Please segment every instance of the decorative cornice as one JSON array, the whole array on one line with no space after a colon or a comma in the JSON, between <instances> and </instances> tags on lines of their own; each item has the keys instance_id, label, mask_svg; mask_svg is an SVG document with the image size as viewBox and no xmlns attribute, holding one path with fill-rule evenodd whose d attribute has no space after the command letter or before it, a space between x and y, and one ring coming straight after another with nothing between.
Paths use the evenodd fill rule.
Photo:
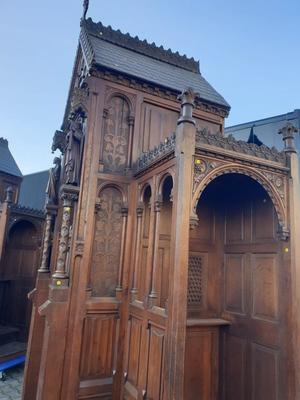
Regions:
<instances>
[{"instance_id":1,"label":"decorative cornice","mask_svg":"<svg viewBox=\"0 0 300 400\"><path fill-rule=\"evenodd\" d=\"M157 85L150 82L146 82L141 79L135 78L130 77L115 71L99 66L94 65L89 71L90 75L99 78L123 85L127 87L153 95L161 98L178 102L177 98L180 93L179 91L174 90ZM195 109L214 114L220 116L224 118L229 115L229 108L223 107L216 104L201 100L199 97L195 101Z\"/></svg>"},{"instance_id":2,"label":"decorative cornice","mask_svg":"<svg viewBox=\"0 0 300 400\"><path fill-rule=\"evenodd\" d=\"M176 135L174 131L170 137L168 137L162 142L157 146L156 146L152 149L146 152L143 152L141 156L138 158L136 172L140 172L151 165L157 162L161 159L165 157L167 155L173 152L175 148Z\"/></svg>"},{"instance_id":3,"label":"decorative cornice","mask_svg":"<svg viewBox=\"0 0 300 400\"><path fill-rule=\"evenodd\" d=\"M106 27L100 22L97 23L93 22L91 18L89 18L82 23L88 33L95 36L100 39L117 45L147 56L170 64L187 70L192 72L199 73L199 61L197 61L193 58L189 58L185 55L181 55L177 52L173 53L171 49L166 50L162 46L158 47L153 41L152 45L145 40L140 40L137 36L133 37L128 33L124 34L119 30L115 30L110 26Z\"/></svg>"},{"instance_id":4,"label":"decorative cornice","mask_svg":"<svg viewBox=\"0 0 300 400\"><path fill-rule=\"evenodd\" d=\"M196 135L196 147L200 147L202 144L206 144L224 149L256 157L286 165L286 157L284 151L279 151L274 147L270 148L264 145L259 146L255 144L246 142L241 140L236 140L233 135L225 136L221 134L213 134L205 128L201 129L198 129Z\"/></svg>"},{"instance_id":5,"label":"decorative cornice","mask_svg":"<svg viewBox=\"0 0 300 400\"><path fill-rule=\"evenodd\" d=\"M45 218L45 212L42 210L40 210L28 207L23 206L16 204L11 204L10 207L10 211L14 213L21 214L29 216L41 218Z\"/></svg>"}]
</instances>

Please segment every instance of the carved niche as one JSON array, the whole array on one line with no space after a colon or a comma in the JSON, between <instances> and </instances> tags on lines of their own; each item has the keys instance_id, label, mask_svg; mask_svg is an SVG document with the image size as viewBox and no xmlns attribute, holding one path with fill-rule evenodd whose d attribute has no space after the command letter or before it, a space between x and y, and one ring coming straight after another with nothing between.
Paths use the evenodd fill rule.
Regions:
<instances>
[{"instance_id":1,"label":"carved niche","mask_svg":"<svg viewBox=\"0 0 300 400\"><path fill-rule=\"evenodd\" d=\"M117 189L113 187L107 187L102 190L96 209L95 222L94 240L92 257L91 276L92 296L109 297L114 297L118 281L118 276L121 252L122 231L123 221L122 217L123 201L121 192Z\"/></svg>"},{"instance_id":2,"label":"carved niche","mask_svg":"<svg viewBox=\"0 0 300 400\"><path fill-rule=\"evenodd\" d=\"M130 116L130 109L129 104L125 98L119 95L111 96L108 106L104 111L103 123L104 125L103 141L102 160L104 172L123 173L128 165L130 156L129 152L130 150L130 138L132 119Z\"/></svg>"}]
</instances>

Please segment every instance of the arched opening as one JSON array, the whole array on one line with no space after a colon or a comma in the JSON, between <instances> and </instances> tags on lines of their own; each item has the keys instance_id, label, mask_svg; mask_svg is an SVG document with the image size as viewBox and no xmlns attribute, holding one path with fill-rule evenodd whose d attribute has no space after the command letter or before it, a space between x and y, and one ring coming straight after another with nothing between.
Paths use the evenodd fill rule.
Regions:
<instances>
[{"instance_id":1,"label":"arched opening","mask_svg":"<svg viewBox=\"0 0 300 400\"><path fill-rule=\"evenodd\" d=\"M167 302L169 286L169 278L170 256L171 227L172 217L172 197L173 181L171 176L167 176L162 182L161 193L161 197L160 214L158 234L158 255L157 259L158 265L158 271L157 275L158 283L158 304L160 307L165 308Z\"/></svg>"},{"instance_id":2,"label":"arched opening","mask_svg":"<svg viewBox=\"0 0 300 400\"><path fill-rule=\"evenodd\" d=\"M20 332L19 339L25 340L28 333L31 311L31 304L26 295L34 288L39 259L39 252L38 233L36 227L30 221L22 220L14 224L11 228L8 235L2 267L2 274L1 279L7 283L6 287L5 296L1 310L1 324L10 325L20 328Z\"/></svg>"},{"instance_id":3,"label":"arched opening","mask_svg":"<svg viewBox=\"0 0 300 400\"><path fill-rule=\"evenodd\" d=\"M142 198L143 212L141 230L141 238L138 238L138 242L137 244L139 253L139 262L136 266L137 282L137 290L138 288L137 297L138 300L143 301L145 296L147 296L146 289L146 279L147 259L149 244L150 223L151 211L151 199L152 193L150 185L148 185L144 188ZM141 243L139 245L139 239Z\"/></svg>"},{"instance_id":4,"label":"arched opening","mask_svg":"<svg viewBox=\"0 0 300 400\"><path fill-rule=\"evenodd\" d=\"M283 295L287 289L284 285L281 248L277 233L279 226L277 215L273 203L265 189L250 177L239 174L231 173L216 177L204 190L197 204L196 211L199 222L197 227L190 231L190 247L188 293L188 318L198 324L197 333L195 327L188 329L187 340L187 372L186 384L190 383L188 399L198 399L196 393L207 393L207 399L217 398L214 377L220 381L220 396L226 400L244 399L248 398L276 400L284 397L283 391L286 378L283 366L283 355L286 351L284 324L287 297ZM203 359L192 357L198 350L203 352L205 348L210 350ZM203 373L205 377L204 382L198 377ZM212 323L221 325L212 327ZM205 320L205 325L198 327Z\"/></svg>"}]
</instances>

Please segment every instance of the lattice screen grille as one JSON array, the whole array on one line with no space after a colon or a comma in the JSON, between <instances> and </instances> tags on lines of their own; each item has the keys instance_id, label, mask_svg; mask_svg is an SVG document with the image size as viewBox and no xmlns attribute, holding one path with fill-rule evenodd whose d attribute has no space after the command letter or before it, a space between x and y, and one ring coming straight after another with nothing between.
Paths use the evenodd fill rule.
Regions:
<instances>
[{"instance_id":1,"label":"lattice screen grille","mask_svg":"<svg viewBox=\"0 0 300 400\"><path fill-rule=\"evenodd\" d=\"M201 305L203 300L202 275L203 274L202 267L202 256L189 255L189 261L188 284L188 305Z\"/></svg>"}]
</instances>

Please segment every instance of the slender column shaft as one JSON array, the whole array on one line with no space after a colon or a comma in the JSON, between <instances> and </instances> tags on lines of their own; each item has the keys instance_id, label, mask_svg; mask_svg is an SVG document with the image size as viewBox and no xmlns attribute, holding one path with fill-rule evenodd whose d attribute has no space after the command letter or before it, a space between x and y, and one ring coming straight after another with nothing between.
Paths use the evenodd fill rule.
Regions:
<instances>
[{"instance_id":1,"label":"slender column shaft","mask_svg":"<svg viewBox=\"0 0 300 400\"><path fill-rule=\"evenodd\" d=\"M63 209L62 222L60 236L58 254L56 268L52 278L61 279L67 279L66 262L69 244L69 237L71 221L72 209L72 201L68 196L64 196L63 203Z\"/></svg>"},{"instance_id":2,"label":"slender column shaft","mask_svg":"<svg viewBox=\"0 0 300 400\"><path fill-rule=\"evenodd\" d=\"M157 305L154 303L156 303L158 295L158 289L156 283L157 283L158 265L159 242L160 228L160 219L161 205L161 201L157 200L154 205L155 219L154 239L153 248L154 248L153 255L152 271L151 284L151 291L149 296L150 300L150 306Z\"/></svg>"},{"instance_id":3,"label":"slender column shaft","mask_svg":"<svg viewBox=\"0 0 300 400\"><path fill-rule=\"evenodd\" d=\"M51 238L52 222L54 217L53 214L52 214L48 212L46 216L45 228L44 243L43 241L42 258L41 265L38 271L42 273L48 273L49 271L49 258L50 254Z\"/></svg>"},{"instance_id":4,"label":"slender column shaft","mask_svg":"<svg viewBox=\"0 0 300 400\"><path fill-rule=\"evenodd\" d=\"M133 276L131 294L131 301L135 300L136 296L138 292L137 283L137 273L139 266L140 251L141 233L141 226L143 211L143 207L144 206L140 205L137 207L136 214L137 218L136 227L136 231L135 252L134 263Z\"/></svg>"},{"instance_id":5,"label":"slender column shaft","mask_svg":"<svg viewBox=\"0 0 300 400\"><path fill-rule=\"evenodd\" d=\"M122 211L122 219L123 219L122 223L122 227L121 246L120 256L119 267L118 278L118 282L116 290L119 291L123 290L122 289L123 271L125 247L126 232L127 226L128 208L123 206Z\"/></svg>"}]
</instances>

